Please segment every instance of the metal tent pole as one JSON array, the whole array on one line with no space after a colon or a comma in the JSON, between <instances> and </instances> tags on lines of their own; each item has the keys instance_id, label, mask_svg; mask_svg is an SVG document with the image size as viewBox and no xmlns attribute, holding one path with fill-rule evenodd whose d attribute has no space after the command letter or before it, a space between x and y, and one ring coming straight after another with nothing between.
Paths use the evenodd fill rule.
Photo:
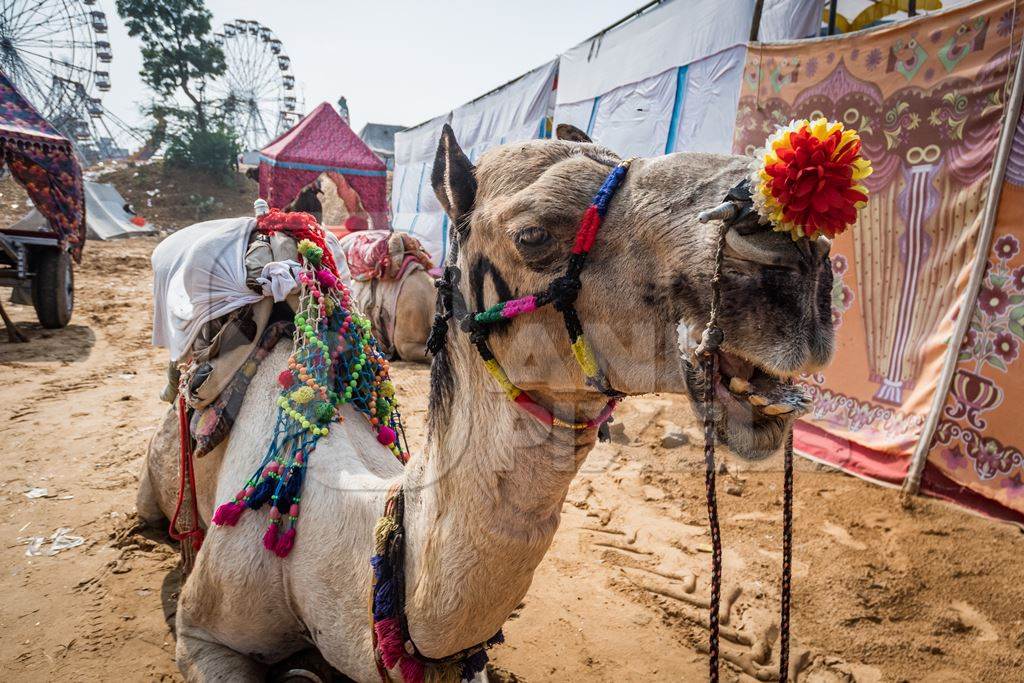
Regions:
<instances>
[{"instance_id":1,"label":"metal tent pole","mask_svg":"<svg viewBox=\"0 0 1024 683\"><path fill-rule=\"evenodd\" d=\"M754 42L758 41L759 30L760 26L764 2L764 0L756 0L754 8L751 28L750 33L750 42Z\"/></svg>"},{"instance_id":2,"label":"metal tent pole","mask_svg":"<svg viewBox=\"0 0 1024 683\"><path fill-rule=\"evenodd\" d=\"M976 257L967 286L961 298L960 313L952 335L947 345L947 353L934 397L902 487L903 505L909 504L909 498L919 492L923 472L931 445L956 369L959 350L972 318L973 312L971 305L977 296L988 262L988 256L1003 179L1024 93L1024 43L1022 43L1017 62L1011 95L1004 110L1001 135L989 181L988 194L982 216L981 232L976 243Z\"/></svg>"},{"instance_id":3,"label":"metal tent pole","mask_svg":"<svg viewBox=\"0 0 1024 683\"><path fill-rule=\"evenodd\" d=\"M829 14L827 35L831 36L835 34L837 14L838 10L838 0L831 0L829 7Z\"/></svg>"}]
</instances>

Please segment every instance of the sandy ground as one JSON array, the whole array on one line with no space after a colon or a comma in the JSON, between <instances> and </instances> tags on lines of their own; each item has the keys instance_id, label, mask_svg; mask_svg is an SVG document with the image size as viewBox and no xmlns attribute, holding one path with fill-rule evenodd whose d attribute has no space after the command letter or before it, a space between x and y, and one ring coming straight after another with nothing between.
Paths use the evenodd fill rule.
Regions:
<instances>
[{"instance_id":1,"label":"sandy ground","mask_svg":"<svg viewBox=\"0 0 1024 683\"><path fill-rule=\"evenodd\" d=\"M42 331L28 307L8 306L32 341L20 346L0 341L0 544L0 681L175 680L173 618L179 583L176 548L161 529L139 529L133 516L136 476L145 447L165 407L158 402L164 353L149 346L149 257L155 238L88 245L78 276L76 313L70 326L61 331ZM800 681L1024 681L1024 536L1016 529L979 519L937 503L921 501L908 511L900 507L897 493L800 461L797 469L794 619L794 655L803 666ZM624 433L591 453L565 504L562 525L526 599L506 625L507 644L494 650L495 665L521 680L705 681L703 609L693 605L706 599L709 561L699 431L684 401L654 396L626 401L619 414ZM772 650L780 559L781 477L777 460L750 467L722 453L728 469L719 485L725 555L725 594L730 602L724 646L732 663L723 664L724 681L772 680L771 662L762 655ZM421 434L426 400L427 368L398 363L395 372L411 434ZM52 555L27 556L35 537L49 538L62 527L85 542ZM662 443L663 433L678 428L685 444Z\"/></svg>"}]
</instances>

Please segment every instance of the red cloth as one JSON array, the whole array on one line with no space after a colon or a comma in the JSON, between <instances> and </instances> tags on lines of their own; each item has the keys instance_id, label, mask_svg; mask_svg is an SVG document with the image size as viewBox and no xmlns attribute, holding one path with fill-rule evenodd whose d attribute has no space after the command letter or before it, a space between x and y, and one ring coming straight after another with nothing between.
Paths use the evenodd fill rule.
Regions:
<instances>
[{"instance_id":1,"label":"red cloth","mask_svg":"<svg viewBox=\"0 0 1024 683\"><path fill-rule=\"evenodd\" d=\"M365 281L377 278L391 280L400 279L412 263L419 263L426 270L431 270L433 266L428 254L416 238L405 233L380 230L366 230L350 234L346 239L344 246L351 275L354 280Z\"/></svg>"}]
</instances>

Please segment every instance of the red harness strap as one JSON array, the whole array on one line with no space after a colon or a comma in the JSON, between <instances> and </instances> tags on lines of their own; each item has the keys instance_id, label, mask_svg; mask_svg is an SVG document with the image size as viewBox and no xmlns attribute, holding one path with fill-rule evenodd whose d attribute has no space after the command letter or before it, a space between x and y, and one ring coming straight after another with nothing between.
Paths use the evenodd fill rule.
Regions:
<instances>
[{"instance_id":1,"label":"red harness strap","mask_svg":"<svg viewBox=\"0 0 1024 683\"><path fill-rule=\"evenodd\" d=\"M199 523L199 515L196 492L192 442L186 405L184 397L179 395L178 402L180 450L178 495L174 514L170 522L168 533L174 539L181 542L191 537L193 549L198 552L202 544L204 537L204 533ZM192 524L192 528L178 532L177 525L184 501L186 482L189 489Z\"/></svg>"}]
</instances>

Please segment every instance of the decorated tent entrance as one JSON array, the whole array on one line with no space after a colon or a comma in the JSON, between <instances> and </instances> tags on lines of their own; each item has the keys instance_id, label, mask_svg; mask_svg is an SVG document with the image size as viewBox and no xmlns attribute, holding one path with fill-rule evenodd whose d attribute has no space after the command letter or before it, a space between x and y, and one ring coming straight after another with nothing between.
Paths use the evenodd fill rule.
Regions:
<instances>
[{"instance_id":1,"label":"decorated tent entrance","mask_svg":"<svg viewBox=\"0 0 1024 683\"><path fill-rule=\"evenodd\" d=\"M873 196L857 227L836 239L831 256L835 277L831 300L837 345L835 360L824 372L806 378L813 395L813 412L797 425L795 440L798 451L866 478L947 499L989 516L1024 524L1024 423L1020 418L1024 397L1024 364L1018 362L1024 337L1024 257L1019 244L1024 235L1024 126L1019 127L1021 86L1017 63L1022 34L1020 13L1014 0L985 0L874 30L838 37L754 46L749 50L737 116L734 151L749 154L777 124L824 114L859 130L876 173L866 181Z\"/></svg>"},{"instance_id":2,"label":"decorated tent entrance","mask_svg":"<svg viewBox=\"0 0 1024 683\"><path fill-rule=\"evenodd\" d=\"M271 142L260 151L259 182L261 195L272 207L282 208L295 199L301 189L325 172L337 174L357 193L375 228L386 229L388 225L386 190L386 166L352 130L330 104L325 102L321 104L292 128Z\"/></svg>"}]
</instances>

